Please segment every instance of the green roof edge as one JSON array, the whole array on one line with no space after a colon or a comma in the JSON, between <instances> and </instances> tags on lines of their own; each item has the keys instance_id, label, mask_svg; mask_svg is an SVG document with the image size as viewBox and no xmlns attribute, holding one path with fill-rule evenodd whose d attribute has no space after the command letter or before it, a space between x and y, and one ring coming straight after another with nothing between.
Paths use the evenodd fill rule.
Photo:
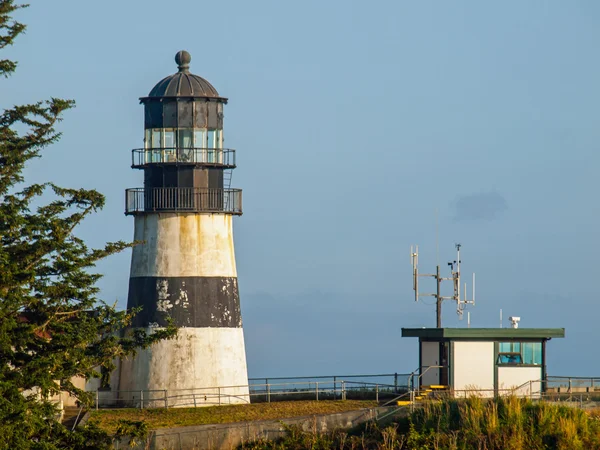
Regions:
<instances>
[{"instance_id":1,"label":"green roof edge","mask_svg":"<svg viewBox=\"0 0 600 450\"><path fill-rule=\"evenodd\" d=\"M436 338L445 339L453 338L458 339L479 339L484 338L493 339L497 338L524 339L540 339L561 338L565 337L565 328L458 328L402 328L402 337Z\"/></svg>"}]
</instances>

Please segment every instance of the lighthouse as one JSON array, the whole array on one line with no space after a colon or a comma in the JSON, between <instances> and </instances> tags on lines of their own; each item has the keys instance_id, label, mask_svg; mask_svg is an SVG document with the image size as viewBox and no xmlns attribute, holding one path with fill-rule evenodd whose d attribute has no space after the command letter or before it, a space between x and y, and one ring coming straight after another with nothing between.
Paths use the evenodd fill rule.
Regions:
<instances>
[{"instance_id":1,"label":"lighthouse","mask_svg":"<svg viewBox=\"0 0 600 450\"><path fill-rule=\"evenodd\" d=\"M159 81L146 97L139 98L144 107L144 148L132 150L132 168L144 171L144 187L126 190L126 214L134 217L134 239L141 243L133 248L127 309L142 307L131 326L151 331L166 325L169 317L179 329L176 338L162 341L145 350L140 350L135 357L122 360L118 378L119 391L133 392L150 391L146 396L147 405L152 392L163 392L169 406L185 406L248 402L248 380L232 228L233 217L242 214L242 191L230 187L232 170L236 167L235 150L224 148L223 110L227 102L208 81L188 71L192 56L184 50L176 54L177 72Z\"/></svg>"}]
</instances>

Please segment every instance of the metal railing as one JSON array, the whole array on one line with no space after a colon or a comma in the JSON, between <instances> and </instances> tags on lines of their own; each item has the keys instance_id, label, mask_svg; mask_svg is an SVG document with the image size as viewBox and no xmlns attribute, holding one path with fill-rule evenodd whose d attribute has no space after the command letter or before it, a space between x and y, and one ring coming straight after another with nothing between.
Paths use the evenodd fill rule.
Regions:
<instances>
[{"instance_id":1,"label":"metal railing","mask_svg":"<svg viewBox=\"0 0 600 450\"><path fill-rule=\"evenodd\" d=\"M209 212L242 215L242 189L201 188L167 187L158 188L134 188L126 190L126 205L125 214L133 214L145 212Z\"/></svg>"},{"instance_id":2,"label":"metal railing","mask_svg":"<svg viewBox=\"0 0 600 450\"><path fill-rule=\"evenodd\" d=\"M252 403L269 403L278 401L301 400L345 400L349 399L372 400L378 401L392 398L397 395L394 385L356 381L348 381L341 379L326 379L326 380L285 383L264 383L239 386L226 386L189 389L161 390L124 390L120 391L100 390L95 390L95 408L117 408L124 407L145 409L151 408L192 407Z\"/></svg>"},{"instance_id":3,"label":"metal railing","mask_svg":"<svg viewBox=\"0 0 600 450\"><path fill-rule=\"evenodd\" d=\"M600 396L600 378L596 377L579 377L557 376L547 376L546 380L547 382L547 390L552 392L561 393L592 393L596 392Z\"/></svg>"},{"instance_id":4,"label":"metal railing","mask_svg":"<svg viewBox=\"0 0 600 450\"><path fill-rule=\"evenodd\" d=\"M393 385L395 392L407 391L408 387L407 380L409 375L398 373L389 373L385 374L348 375L309 376L289 377L269 377L249 378L250 386L254 383L261 383L268 384L274 382L285 382L289 383L294 382L316 381L327 380L333 380L334 385L342 380L350 381L356 386L364 385L365 386L377 384L380 385Z\"/></svg>"},{"instance_id":5,"label":"metal railing","mask_svg":"<svg viewBox=\"0 0 600 450\"><path fill-rule=\"evenodd\" d=\"M228 168L232 168L236 167L236 153L234 149L204 148L188 148L173 147L169 148L144 148L132 150L132 168L143 168L150 164L198 164L210 166L220 166Z\"/></svg>"},{"instance_id":6,"label":"metal railing","mask_svg":"<svg viewBox=\"0 0 600 450\"><path fill-rule=\"evenodd\" d=\"M495 389L450 389L437 392L432 396L420 399L422 392L418 378L408 386L384 382L388 380L369 382L363 378L393 377L397 380L399 376L410 381L414 374L390 374L374 375L319 377L297 377L291 382L272 382L275 378L265 379L266 383L255 383L239 386L222 386L188 389L162 390L125 390L121 391L95 390L95 408L152 408L195 407L232 404L257 403L297 400L375 400L384 406L393 404L400 400L408 400L411 411L418 405L432 399L453 398L457 399L473 397L490 398L513 396L535 400L560 401L568 402L583 407L584 402L600 402L600 392L596 398L593 392L556 392L547 387L555 380L530 380L519 386ZM440 366L428 366L433 370ZM346 379L356 377L356 381ZM550 377L567 379L569 377Z\"/></svg>"}]
</instances>

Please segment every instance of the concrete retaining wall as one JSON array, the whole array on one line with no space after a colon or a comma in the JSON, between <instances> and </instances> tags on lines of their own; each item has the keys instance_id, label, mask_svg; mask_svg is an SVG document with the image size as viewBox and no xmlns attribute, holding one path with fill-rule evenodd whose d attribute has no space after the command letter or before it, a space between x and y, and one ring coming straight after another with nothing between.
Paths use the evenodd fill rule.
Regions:
<instances>
[{"instance_id":1,"label":"concrete retaining wall","mask_svg":"<svg viewBox=\"0 0 600 450\"><path fill-rule=\"evenodd\" d=\"M260 439L274 440L285 436L285 429L282 424L299 426L306 431L326 432L338 429L348 429L391 412L398 407L380 407L339 413L272 420L225 424L193 426L168 429L160 429L153 432L147 443L140 444L134 449L163 450L227 450L234 449L242 443ZM393 417L408 415L408 409L401 409ZM115 447L123 449L127 448L126 443Z\"/></svg>"}]
</instances>

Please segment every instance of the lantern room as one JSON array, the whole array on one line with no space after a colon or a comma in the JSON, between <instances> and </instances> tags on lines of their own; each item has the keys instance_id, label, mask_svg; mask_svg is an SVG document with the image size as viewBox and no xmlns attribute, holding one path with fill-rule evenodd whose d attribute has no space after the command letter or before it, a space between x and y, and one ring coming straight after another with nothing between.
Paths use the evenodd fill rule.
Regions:
<instances>
[{"instance_id":1,"label":"lantern room","mask_svg":"<svg viewBox=\"0 0 600 450\"><path fill-rule=\"evenodd\" d=\"M187 51L181 51L176 54L177 72L164 78L156 84L147 97L139 99L144 106L144 147L132 150L132 168L144 169L144 188L128 189L126 214L134 214L139 212L166 211L220 212L241 214L241 190L230 188L232 170L236 167L235 150L224 148L223 119L223 108L227 102L207 80L189 72L191 57Z\"/></svg>"}]
</instances>

